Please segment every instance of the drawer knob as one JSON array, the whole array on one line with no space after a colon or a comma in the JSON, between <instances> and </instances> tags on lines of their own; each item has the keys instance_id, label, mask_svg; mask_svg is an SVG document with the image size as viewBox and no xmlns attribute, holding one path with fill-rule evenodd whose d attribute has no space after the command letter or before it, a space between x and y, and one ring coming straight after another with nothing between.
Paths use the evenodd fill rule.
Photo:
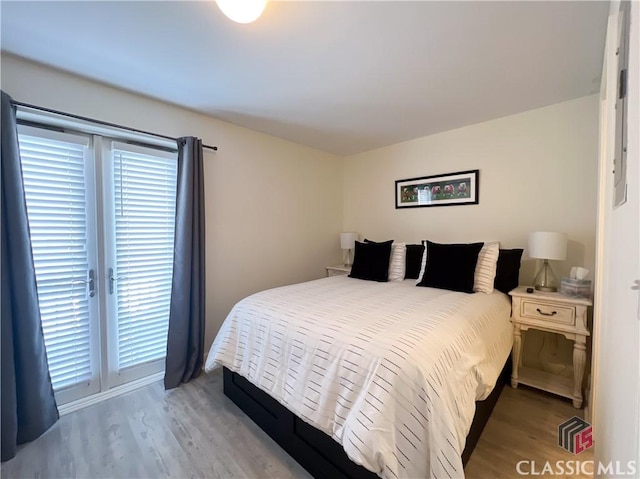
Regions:
<instances>
[{"instance_id":1,"label":"drawer knob","mask_svg":"<svg viewBox=\"0 0 640 479\"><path fill-rule=\"evenodd\" d=\"M542 315L547 316L553 316L557 314L557 311L553 311L549 313L545 312L544 312L539 308L537 308L537 312Z\"/></svg>"}]
</instances>

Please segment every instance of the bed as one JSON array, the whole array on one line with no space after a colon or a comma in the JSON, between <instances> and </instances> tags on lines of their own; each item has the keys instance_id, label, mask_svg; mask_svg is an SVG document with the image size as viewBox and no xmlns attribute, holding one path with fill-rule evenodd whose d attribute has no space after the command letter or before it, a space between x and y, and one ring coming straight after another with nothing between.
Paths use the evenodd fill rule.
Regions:
<instances>
[{"instance_id":1,"label":"bed","mask_svg":"<svg viewBox=\"0 0 640 479\"><path fill-rule=\"evenodd\" d=\"M207 372L224 366L225 392L262 427L315 476L405 478L428 477L464 477L463 453L468 436L474 443L479 433L472 425L477 401L491 409L497 398L495 387L511 350L510 302L508 296L498 291L488 294L469 294L428 287L417 287L414 280L386 282L365 281L344 276L336 276L264 291L241 300L229 314L211 348L205 366ZM328 466L316 466L308 454L314 454L327 460ZM283 430L288 422L298 439Z\"/></svg>"}]
</instances>

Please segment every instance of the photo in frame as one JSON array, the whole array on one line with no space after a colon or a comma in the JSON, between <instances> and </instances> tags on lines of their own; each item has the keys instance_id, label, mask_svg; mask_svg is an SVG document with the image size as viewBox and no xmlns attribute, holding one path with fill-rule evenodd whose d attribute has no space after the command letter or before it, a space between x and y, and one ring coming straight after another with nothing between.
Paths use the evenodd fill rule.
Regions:
<instances>
[{"instance_id":1,"label":"photo in frame","mask_svg":"<svg viewBox=\"0 0 640 479\"><path fill-rule=\"evenodd\" d=\"M395 181L395 209L404 208L479 204L479 169L459 172L421 177Z\"/></svg>"}]
</instances>

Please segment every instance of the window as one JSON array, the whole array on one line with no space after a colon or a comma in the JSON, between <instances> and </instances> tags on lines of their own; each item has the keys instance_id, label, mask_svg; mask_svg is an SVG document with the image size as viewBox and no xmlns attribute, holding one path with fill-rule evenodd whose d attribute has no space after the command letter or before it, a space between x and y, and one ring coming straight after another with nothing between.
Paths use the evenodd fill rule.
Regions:
<instances>
[{"instance_id":1,"label":"window","mask_svg":"<svg viewBox=\"0 0 640 479\"><path fill-rule=\"evenodd\" d=\"M175 218L175 204L177 169L175 154L141 148L114 142L108 156L110 177L107 182L113 194L112 232L107 238L110 245L111 268L109 272L109 292L112 298L112 316L118 319L112 323L113 343L117 345L117 378L113 378L113 382L126 382L130 376L140 376L139 371L151 369L155 372L162 370L166 347L172 276Z\"/></svg>"},{"instance_id":2,"label":"window","mask_svg":"<svg viewBox=\"0 0 640 479\"><path fill-rule=\"evenodd\" d=\"M19 139L28 215L45 342L52 381L58 402L63 404L163 370L168 322L172 274L177 161L175 152L117 142L103 136L74 134L19 125Z\"/></svg>"},{"instance_id":3,"label":"window","mask_svg":"<svg viewBox=\"0 0 640 479\"><path fill-rule=\"evenodd\" d=\"M97 357L94 353L97 330L94 318L97 314L97 305L90 297L96 286L88 284L90 272L95 262L95 226L88 196L93 194L89 138L80 136L20 127L19 142L28 215L42 323L50 373L54 390L63 391L62 402L99 391Z\"/></svg>"}]
</instances>

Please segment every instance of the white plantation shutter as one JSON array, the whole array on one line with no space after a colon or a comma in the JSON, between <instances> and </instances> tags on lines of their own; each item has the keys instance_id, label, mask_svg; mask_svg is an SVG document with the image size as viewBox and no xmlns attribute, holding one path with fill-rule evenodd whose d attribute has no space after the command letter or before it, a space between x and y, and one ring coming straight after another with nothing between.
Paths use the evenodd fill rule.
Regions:
<instances>
[{"instance_id":1,"label":"white plantation shutter","mask_svg":"<svg viewBox=\"0 0 640 479\"><path fill-rule=\"evenodd\" d=\"M55 391L90 382L93 376L90 308L87 284L89 265L87 215L92 213L88 210L86 179L88 137L41 131L37 136L28 133L34 130L20 126L19 142L29 223L44 337L52 382Z\"/></svg>"},{"instance_id":2,"label":"white plantation shutter","mask_svg":"<svg viewBox=\"0 0 640 479\"><path fill-rule=\"evenodd\" d=\"M169 314L173 260L177 168L176 154L118 143L114 143L112 148L115 231L115 285L117 324L117 355L118 371L160 360L165 357Z\"/></svg>"}]
</instances>

